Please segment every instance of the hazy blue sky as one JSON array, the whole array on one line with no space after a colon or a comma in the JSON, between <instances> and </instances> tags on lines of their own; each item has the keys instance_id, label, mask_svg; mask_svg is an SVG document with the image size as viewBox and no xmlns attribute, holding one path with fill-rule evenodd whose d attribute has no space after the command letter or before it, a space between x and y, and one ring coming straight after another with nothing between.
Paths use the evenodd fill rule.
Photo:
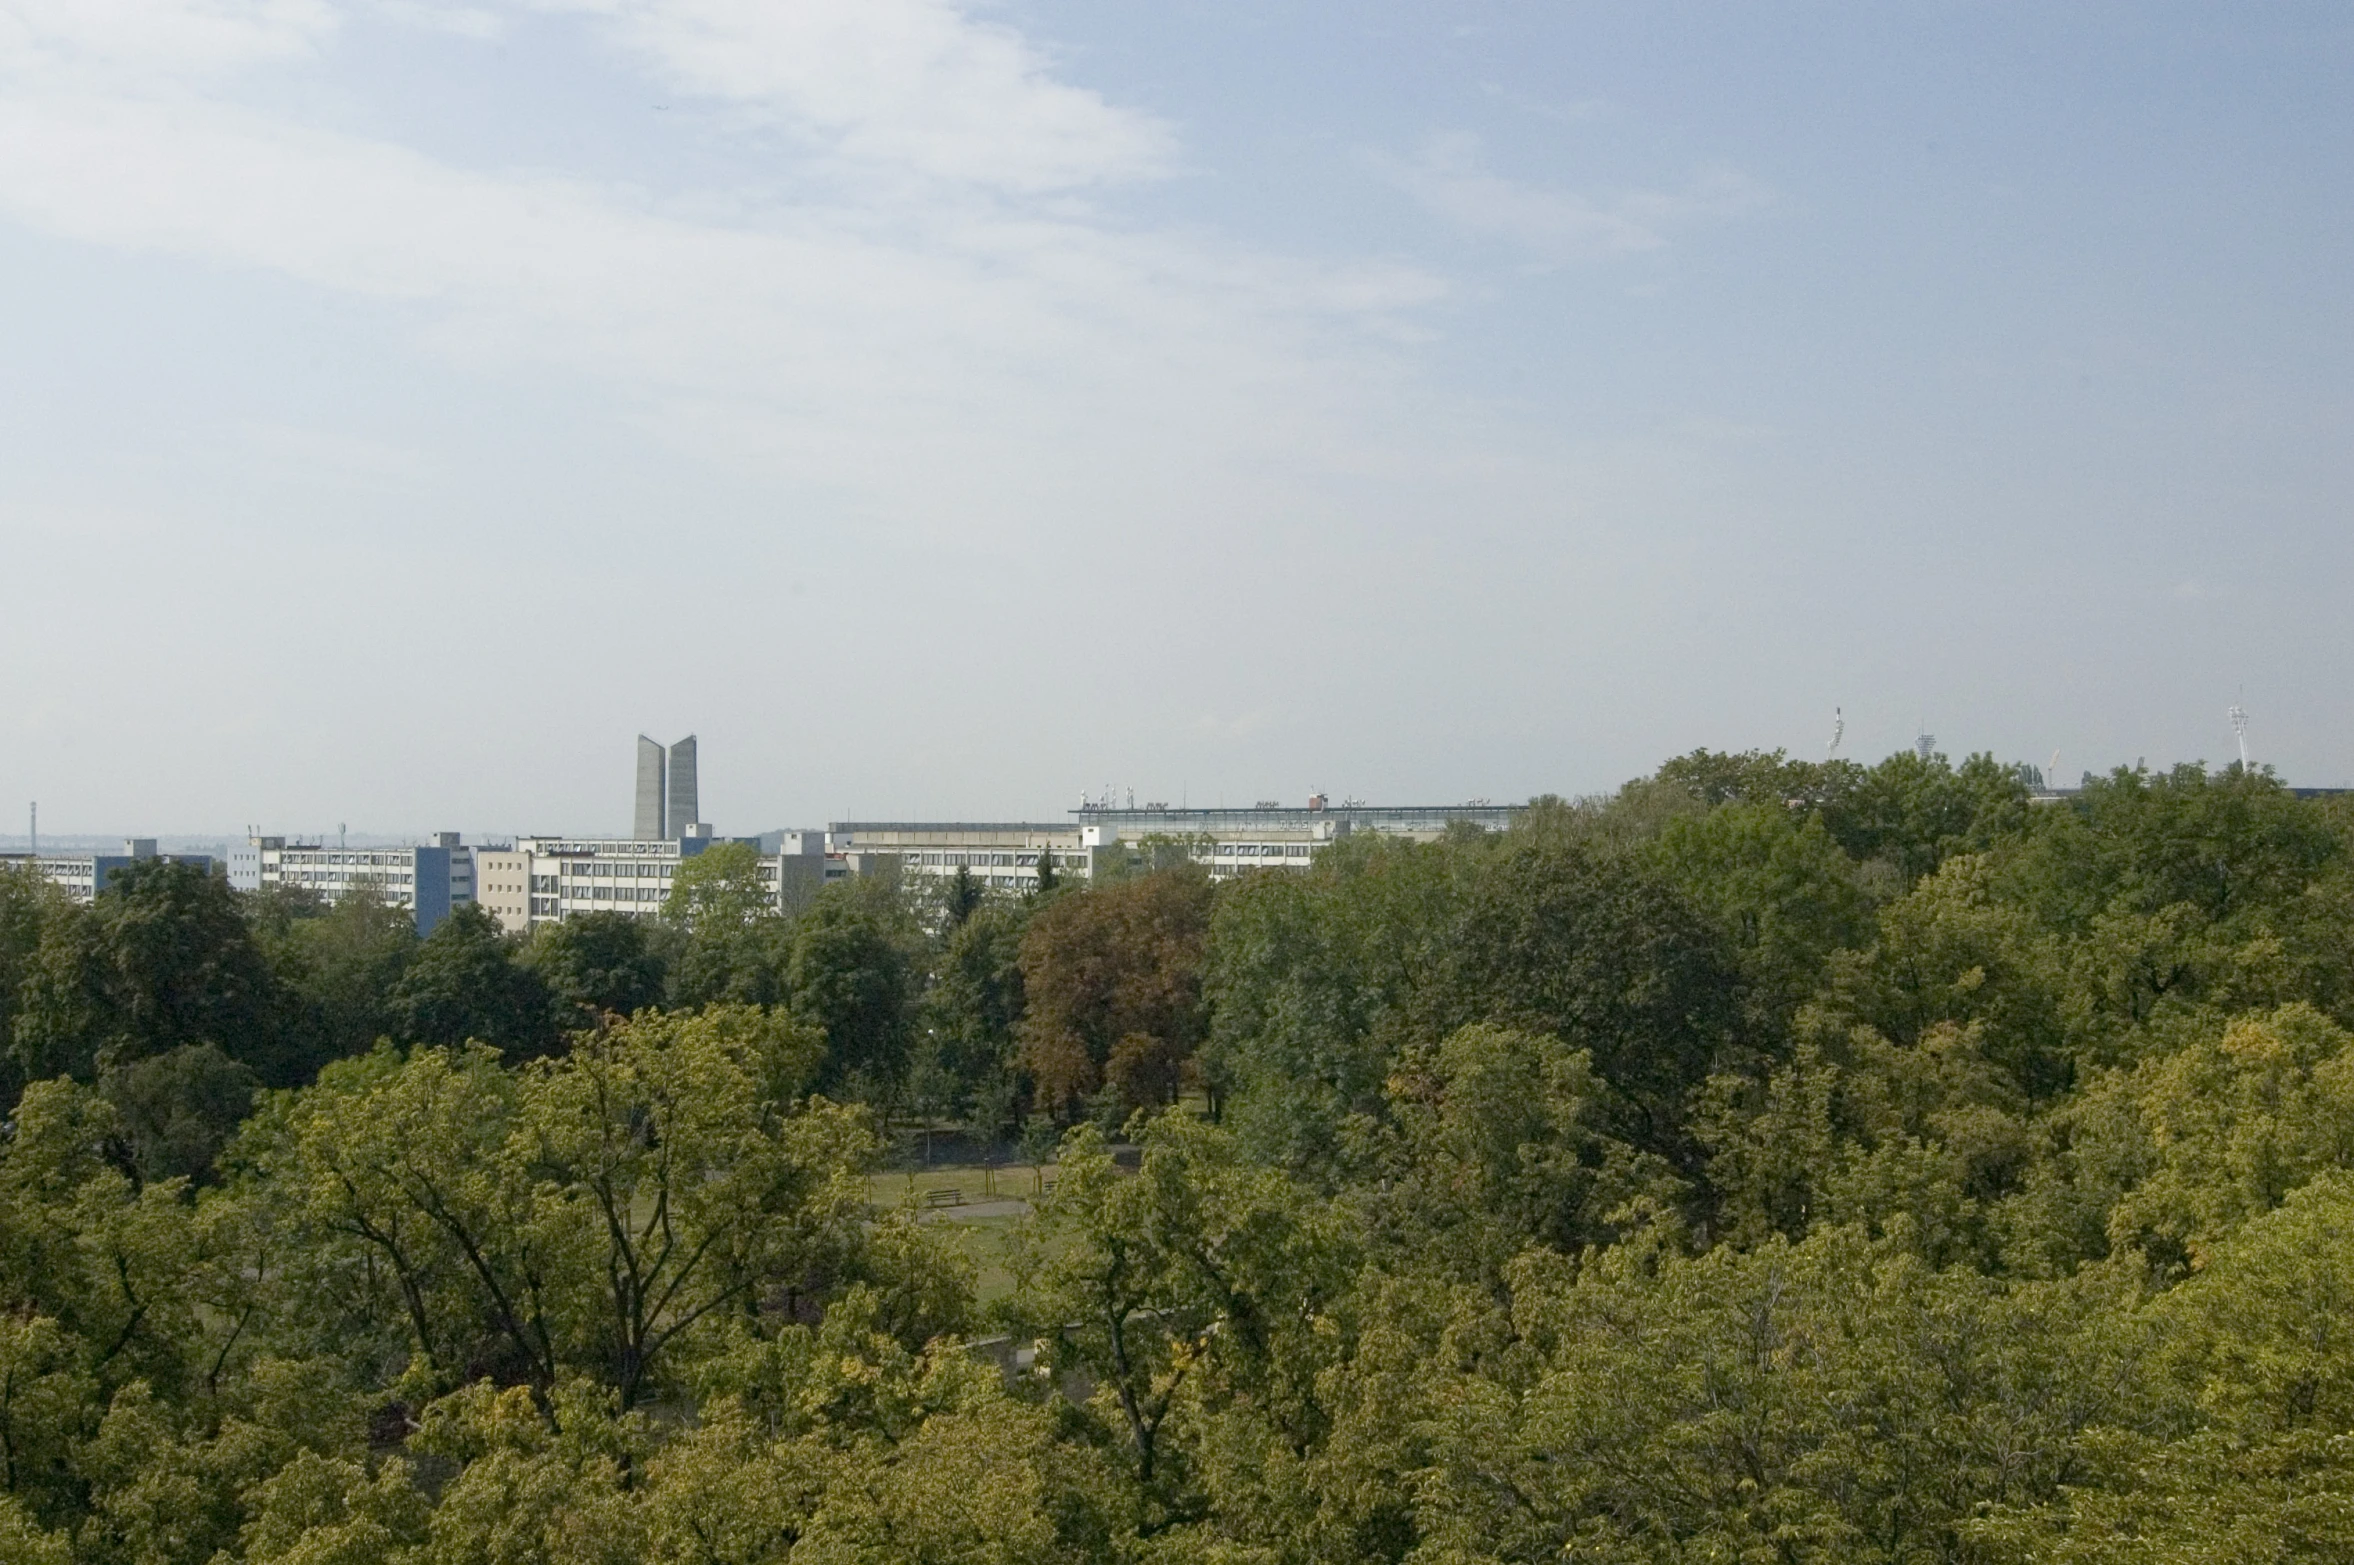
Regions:
<instances>
[{"instance_id":1,"label":"hazy blue sky","mask_svg":"<svg viewBox=\"0 0 2354 1565\"><path fill-rule=\"evenodd\" d=\"M1696 744L1819 753L1842 706L1848 754L1872 760L1928 726L1944 747L2084 768L2228 756L2225 708L2243 690L2257 752L2297 783L2352 784L2354 7L2329 4L1338 4L885 0L0 0L0 800L39 799L53 831L626 829L635 734L700 734L705 812L726 832L855 816L1055 814L1101 783L1201 804L1341 793L1400 803L1604 789Z\"/></svg>"}]
</instances>

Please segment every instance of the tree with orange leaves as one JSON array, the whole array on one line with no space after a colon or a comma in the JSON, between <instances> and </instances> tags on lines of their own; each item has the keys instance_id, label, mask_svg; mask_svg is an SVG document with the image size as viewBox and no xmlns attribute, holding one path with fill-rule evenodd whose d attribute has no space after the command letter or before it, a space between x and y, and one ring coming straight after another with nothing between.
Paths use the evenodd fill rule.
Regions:
<instances>
[{"instance_id":1,"label":"tree with orange leaves","mask_svg":"<svg viewBox=\"0 0 2354 1565\"><path fill-rule=\"evenodd\" d=\"M1177 1099L1188 1063L1206 1032L1203 976L1213 888L1205 873L1182 865L1057 898L1043 904L1024 934L1020 959L1028 1008L1021 1026L1022 1062L1036 1083L1040 1107L1064 1116L1080 1098L1108 1085L1131 1107L1161 1106Z\"/></svg>"}]
</instances>

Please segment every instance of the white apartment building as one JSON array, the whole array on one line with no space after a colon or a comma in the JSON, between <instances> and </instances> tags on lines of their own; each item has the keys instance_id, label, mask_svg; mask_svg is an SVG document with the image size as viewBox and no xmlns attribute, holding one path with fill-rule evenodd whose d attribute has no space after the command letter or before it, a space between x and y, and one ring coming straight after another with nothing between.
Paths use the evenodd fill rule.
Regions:
<instances>
[{"instance_id":1,"label":"white apartment building","mask_svg":"<svg viewBox=\"0 0 2354 1565\"><path fill-rule=\"evenodd\" d=\"M1352 834L1368 833L1432 842L1460 823L1486 830L1506 830L1526 809L1521 805L1495 805L1485 801L1433 806L1371 806L1352 800L1335 804L1319 793L1301 807L1286 807L1268 800L1249 807L1186 808L1157 803L1121 808L1087 804L1074 811L1083 831L1133 847L1151 840L1180 844L1218 880L1258 871L1306 869L1326 847Z\"/></svg>"},{"instance_id":2,"label":"white apartment building","mask_svg":"<svg viewBox=\"0 0 2354 1565\"><path fill-rule=\"evenodd\" d=\"M1090 878L1100 847L1079 827L1062 823L1014 822L836 822L826 832L826 851L851 874L894 872L951 877L961 868L984 887L1008 891L1035 891L1042 857L1050 856L1055 874L1075 879Z\"/></svg>"},{"instance_id":3,"label":"white apartment building","mask_svg":"<svg viewBox=\"0 0 2354 1565\"><path fill-rule=\"evenodd\" d=\"M1173 844L1221 880L1257 871L1306 869L1328 845L1359 830L1431 841L1461 821L1489 830L1503 830L1525 807L1485 803L1421 807L1334 805L1317 795L1303 808L1264 803L1248 808L1189 809L1153 804L1123 809L1086 804L1073 812L1073 822L838 822L828 830L828 850L866 872L885 867L912 874L953 876L960 867L987 887L1015 891L1036 889L1040 856L1051 854L1057 875L1088 880L1109 864L1124 863L1152 842Z\"/></svg>"},{"instance_id":4,"label":"white apartment building","mask_svg":"<svg viewBox=\"0 0 2354 1565\"><path fill-rule=\"evenodd\" d=\"M300 842L273 836L256 836L229 854L229 880L236 889L255 891L276 885L307 889L331 904L365 886L388 905L412 911L420 934L428 933L455 909L476 900L475 850L462 844L459 832L436 833L430 845L395 847L353 847Z\"/></svg>"},{"instance_id":5,"label":"white apartment building","mask_svg":"<svg viewBox=\"0 0 2354 1565\"><path fill-rule=\"evenodd\" d=\"M661 913L681 864L719 841L702 828L673 840L596 837L524 837L508 847L476 850L478 896L506 930L523 934L541 924L593 912L614 912L648 919ZM781 912L795 911L823 881L827 864L820 833L784 833L780 850L760 853L761 879Z\"/></svg>"},{"instance_id":6,"label":"white apartment building","mask_svg":"<svg viewBox=\"0 0 2354 1565\"><path fill-rule=\"evenodd\" d=\"M211 866L211 855L193 854L160 855L154 838L126 839L121 853L77 852L15 853L0 855L0 867L28 867L65 892L73 900L86 904L121 871L138 862L161 858L173 862Z\"/></svg>"}]
</instances>

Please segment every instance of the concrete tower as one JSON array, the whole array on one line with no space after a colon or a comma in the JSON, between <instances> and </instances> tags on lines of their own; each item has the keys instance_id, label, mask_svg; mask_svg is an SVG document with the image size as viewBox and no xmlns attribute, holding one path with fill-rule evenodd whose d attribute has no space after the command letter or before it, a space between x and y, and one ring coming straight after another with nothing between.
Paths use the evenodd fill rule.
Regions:
<instances>
[{"instance_id":1,"label":"concrete tower","mask_svg":"<svg viewBox=\"0 0 2354 1565\"><path fill-rule=\"evenodd\" d=\"M662 746L641 734L638 739L636 798L632 836L639 840L660 840L666 835L667 813L665 752ZM691 791L692 763L690 757L689 771Z\"/></svg>"},{"instance_id":2,"label":"concrete tower","mask_svg":"<svg viewBox=\"0 0 2354 1565\"><path fill-rule=\"evenodd\" d=\"M668 783L665 836L673 840L680 838L698 821L697 745L695 736L689 735L671 746L668 753Z\"/></svg>"}]
</instances>

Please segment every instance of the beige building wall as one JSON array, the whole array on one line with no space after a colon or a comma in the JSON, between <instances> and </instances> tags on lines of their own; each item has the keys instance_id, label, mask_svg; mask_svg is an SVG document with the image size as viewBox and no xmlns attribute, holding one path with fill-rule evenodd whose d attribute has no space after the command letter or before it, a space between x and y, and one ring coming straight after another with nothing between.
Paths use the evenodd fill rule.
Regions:
<instances>
[{"instance_id":1,"label":"beige building wall","mask_svg":"<svg viewBox=\"0 0 2354 1565\"><path fill-rule=\"evenodd\" d=\"M515 934L528 933L531 926L529 894L531 855L522 851L476 849L475 854L475 898L496 917L503 931Z\"/></svg>"}]
</instances>

